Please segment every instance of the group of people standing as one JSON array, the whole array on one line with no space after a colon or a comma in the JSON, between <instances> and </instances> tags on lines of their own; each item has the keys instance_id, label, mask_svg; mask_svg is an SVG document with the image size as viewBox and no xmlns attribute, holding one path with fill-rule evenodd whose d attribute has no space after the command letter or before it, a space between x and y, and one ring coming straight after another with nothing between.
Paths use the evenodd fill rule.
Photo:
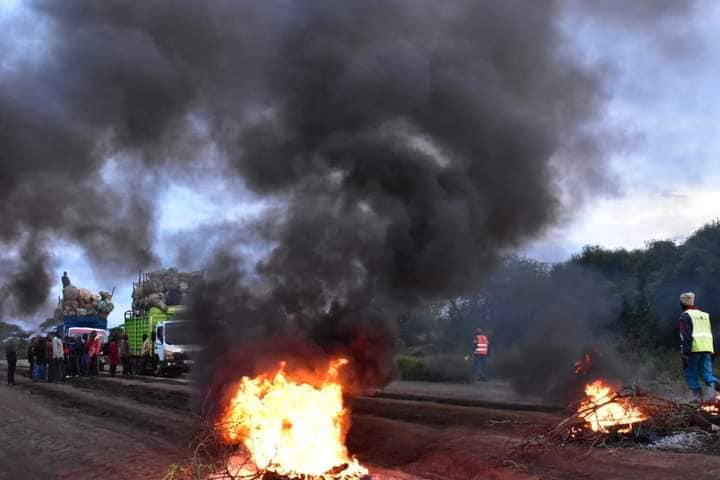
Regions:
<instances>
[{"instance_id":1,"label":"group of people standing","mask_svg":"<svg viewBox=\"0 0 720 480\"><path fill-rule=\"evenodd\" d=\"M28 346L27 357L30 366L29 376L36 381L59 381L70 376L89 376L98 374L100 358L103 349L101 337L95 332L62 339L56 334L49 334L45 337L34 337Z\"/></svg>"},{"instance_id":2,"label":"group of people standing","mask_svg":"<svg viewBox=\"0 0 720 480\"><path fill-rule=\"evenodd\" d=\"M112 336L109 343L104 345L100 336L95 332L62 339L58 335L50 333L45 337L35 337L31 340L27 350L27 357L30 367L28 376L35 381L55 382L70 377L86 377L97 376L102 369L101 358L105 355L111 377L115 376L120 365L122 366L122 376L128 376L148 371L155 372L158 357L154 354L154 338L143 334L143 358L134 366L127 334ZM7 383L15 386L15 375L18 355L15 342L8 342L5 346L7 365Z\"/></svg>"},{"instance_id":3,"label":"group of people standing","mask_svg":"<svg viewBox=\"0 0 720 480\"><path fill-rule=\"evenodd\" d=\"M123 375L130 375L130 350L126 334L118 341L115 335L107 345L103 345L102 338L95 332L90 333L62 339L54 334L50 334L46 337L35 337L28 346L27 357L30 367L29 376L36 381L59 381L69 377L78 377L97 376L101 368L102 356L106 356L111 376L115 376L118 366L123 360Z\"/></svg>"}]
</instances>

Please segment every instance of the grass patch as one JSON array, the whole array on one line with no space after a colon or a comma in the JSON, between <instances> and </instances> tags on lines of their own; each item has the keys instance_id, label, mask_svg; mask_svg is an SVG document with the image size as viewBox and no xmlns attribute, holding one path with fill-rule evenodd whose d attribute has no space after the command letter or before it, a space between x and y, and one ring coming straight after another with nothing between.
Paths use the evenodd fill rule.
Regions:
<instances>
[{"instance_id":1,"label":"grass patch","mask_svg":"<svg viewBox=\"0 0 720 480\"><path fill-rule=\"evenodd\" d=\"M470 382L472 371L472 366L470 361L466 361L462 355L456 354L437 354L435 355L421 356L399 355L395 358L400 374L402 380L415 381L442 382Z\"/></svg>"}]
</instances>

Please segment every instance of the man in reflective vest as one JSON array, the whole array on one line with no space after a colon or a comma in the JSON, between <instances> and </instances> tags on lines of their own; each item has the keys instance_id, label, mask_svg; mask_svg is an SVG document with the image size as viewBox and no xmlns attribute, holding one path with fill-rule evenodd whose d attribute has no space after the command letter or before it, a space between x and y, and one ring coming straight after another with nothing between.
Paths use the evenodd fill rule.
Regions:
<instances>
[{"instance_id":1,"label":"man in reflective vest","mask_svg":"<svg viewBox=\"0 0 720 480\"><path fill-rule=\"evenodd\" d=\"M475 336L473 346L473 351L472 355L473 361L473 381L486 381L485 368L485 362L489 352L489 340L483 329L479 328L475 332Z\"/></svg>"},{"instance_id":2,"label":"man in reflective vest","mask_svg":"<svg viewBox=\"0 0 720 480\"><path fill-rule=\"evenodd\" d=\"M698 376L713 390L720 391L720 380L713 376L712 363L712 356L714 352L714 344L709 314L698 309L695 305L695 293L687 292L680 295L680 301L683 311L679 321L681 345L681 354L686 382L696 400L702 401L702 390L698 380Z\"/></svg>"}]
</instances>

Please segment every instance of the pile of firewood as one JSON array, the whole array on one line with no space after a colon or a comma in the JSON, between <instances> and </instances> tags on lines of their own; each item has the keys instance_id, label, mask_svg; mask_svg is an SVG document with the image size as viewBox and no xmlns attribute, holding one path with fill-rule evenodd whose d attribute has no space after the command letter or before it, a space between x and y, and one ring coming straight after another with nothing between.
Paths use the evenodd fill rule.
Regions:
<instances>
[{"instance_id":1,"label":"pile of firewood","mask_svg":"<svg viewBox=\"0 0 720 480\"><path fill-rule=\"evenodd\" d=\"M588 405L580 402L570 406L574 413L561 422L549 432L527 442L524 446L535 445L543 443L561 446L571 442L595 446L601 444L629 440L641 441L651 436L662 436L686 430L703 430L713 432L720 430L716 423L720 423L720 416L715 415L702 411L699 404L673 401L633 387L624 387L600 403ZM620 424L597 431L592 430L586 418L607 404L618 401L631 405L639 410L647 417L645 420L630 424Z\"/></svg>"}]
</instances>

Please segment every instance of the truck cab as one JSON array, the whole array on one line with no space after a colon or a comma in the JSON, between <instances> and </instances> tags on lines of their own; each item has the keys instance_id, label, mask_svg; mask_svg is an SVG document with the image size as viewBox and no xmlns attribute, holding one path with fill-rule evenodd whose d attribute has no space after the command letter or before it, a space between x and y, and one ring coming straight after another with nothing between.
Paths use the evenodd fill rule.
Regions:
<instances>
[{"instance_id":1,"label":"truck cab","mask_svg":"<svg viewBox=\"0 0 720 480\"><path fill-rule=\"evenodd\" d=\"M185 372L194 364L196 352L199 350L199 346L193 344L194 338L191 322L180 320L166 320L158 323L155 328L155 352L158 357L158 363L160 372L168 375L173 375Z\"/></svg>"},{"instance_id":2,"label":"truck cab","mask_svg":"<svg viewBox=\"0 0 720 480\"><path fill-rule=\"evenodd\" d=\"M55 327L52 332L57 335L64 341L66 337L72 338L85 335L89 336L94 332L101 339L102 345L98 366L101 372L107 362L107 348L109 340L109 332L107 328L107 318L96 316L64 316L63 322Z\"/></svg>"}]
</instances>

